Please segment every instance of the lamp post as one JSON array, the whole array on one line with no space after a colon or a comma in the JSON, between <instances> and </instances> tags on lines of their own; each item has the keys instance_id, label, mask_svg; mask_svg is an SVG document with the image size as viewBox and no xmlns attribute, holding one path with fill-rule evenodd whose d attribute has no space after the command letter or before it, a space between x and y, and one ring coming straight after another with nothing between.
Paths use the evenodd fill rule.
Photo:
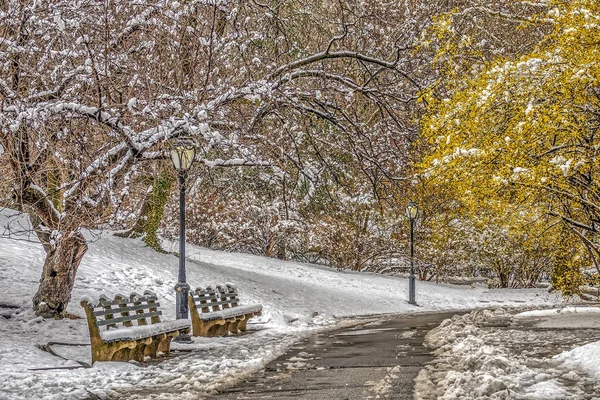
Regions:
<instances>
[{"instance_id":1,"label":"lamp post","mask_svg":"<svg viewBox=\"0 0 600 400\"><path fill-rule=\"evenodd\" d=\"M185 141L177 141L170 150L170 156L174 167L177 172L180 192L180 226L179 249L179 260L178 281L175 286L176 296L176 319L188 319L188 302L187 298L189 293L190 287L186 280L185 257L185 179L187 174L193 163L195 156L195 148L191 142Z\"/></svg>"},{"instance_id":2,"label":"lamp post","mask_svg":"<svg viewBox=\"0 0 600 400\"><path fill-rule=\"evenodd\" d=\"M405 209L406 216L408 217L410 224L410 264L409 287L409 299L408 303L413 305L417 305L415 298L415 286L414 263L414 223L418 215L418 209L417 204L410 200Z\"/></svg>"}]
</instances>

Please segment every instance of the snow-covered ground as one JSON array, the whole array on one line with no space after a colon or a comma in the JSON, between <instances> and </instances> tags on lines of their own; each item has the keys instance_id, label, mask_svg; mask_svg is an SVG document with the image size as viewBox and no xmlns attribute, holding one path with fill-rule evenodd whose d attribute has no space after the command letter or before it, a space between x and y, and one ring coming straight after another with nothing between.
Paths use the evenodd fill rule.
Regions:
<instances>
[{"instance_id":1,"label":"snow-covered ground","mask_svg":"<svg viewBox=\"0 0 600 400\"><path fill-rule=\"evenodd\" d=\"M542 400L561 399L600 399L600 319L600 309L596 307L566 307L558 310L535 310L515 314L509 310L479 310L447 320L427 334L426 343L435 349L436 359L420 372L416 380L417 386L416 400L445 399L538 399Z\"/></svg>"},{"instance_id":2,"label":"snow-covered ground","mask_svg":"<svg viewBox=\"0 0 600 400\"><path fill-rule=\"evenodd\" d=\"M192 345L173 344L173 354L160 362L142 366L129 363L97 363L91 368L40 370L50 368L76 367L80 364L53 356L37 347L51 341L83 344L90 343L86 319L48 320L33 316L30 302L37 288L44 259L43 249L28 229L28 219L9 210L3 210L0 216L0 269L0 334L0 400L31 399L81 399L92 393L101 398L118 392L121 399L125 391L136 390L140 399L161 397L149 395L148 389L169 387L171 394L177 392L180 399L193 399L213 389L229 385L261 368L306 334L344 322L339 318L372 314L420 312L500 306L544 306L560 303L561 299L542 290L489 290L485 288L416 282L418 307L407 305L407 279L352 272L341 273L323 266L289 262L242 254L225 253L192 246L187 247L187 277L192 288L229 282L237 286L243 303L262 303L263 316L252 320L248 334L221 338L195 338ZM171 255L158 253L146 247L141 240L122 239L107 233L90 232L86 235L91 241L78 272L68 313L83 317L81 298L153 290L161 302L165 320L174 319L174 288L179 260ZM65 358L89 362L89 346L58 348ZM578 360L575 352L563 362ZM11 224L11 239L3 227ZM20 228L22 235L15 234Z\"/></svg>"}]
</instances>

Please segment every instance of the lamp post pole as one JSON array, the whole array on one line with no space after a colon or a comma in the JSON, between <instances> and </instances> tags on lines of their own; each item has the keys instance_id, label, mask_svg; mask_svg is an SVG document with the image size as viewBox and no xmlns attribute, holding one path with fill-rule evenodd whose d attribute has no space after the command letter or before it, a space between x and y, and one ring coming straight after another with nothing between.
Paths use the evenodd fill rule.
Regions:
<instances>
[{"instance_id":1,"label":"lamp post pole","mask_svg":"<svg viewBox=\"0 0 600 400\"><path fill-rule=\"evenodd\" d=\"M414 219L410 219L410 264L409 287L409 304L416 305L415 294L416 289L415 288L414 262Z\"/></svg>"},{"instance_id":2,"label":"lamp post pole","mask_svg":"<svg viewBox=\"0 0 600 400\"><path fill-rule=\"evenodd\" d=\"M186 187L185 183L187 171L191 168L195 157L195 148L191 142L184 140L178 140L170 150L170 156L174 167L177 172L180 195L179 203L180 205L180 223L179 246L179 258L178 281L174 288L176 293L176 319L189 319L188 296L190 287L186 280L185 253L185 197ZM180 342L191 342L189 335L180 335L173 340Z\"/></svg>"},{"instance_id":3,"label":"lamp post pole","mask_svg":"<svg viewBox=\"0 0 600 400\"><path fill-rule=\"evenodd\" d=\"M175 287L176 293L176 319L188 319L188 303L187 298L189 293L190 287L186 280L185 255L185 194L186 190L185 183L185 171L178 171L178 178L180 193L180 221L179 250L179 260L178 281Z\"/></svg>"},{"instance_id":4,"label":"lamp post pole","mask_svg":"<svg viewBox=\"0 0 600 400\"><path fill-rule=\"evenodd\" d=\"M410 224L410 264L409 287L409 299L408 303L412 305L417 305L415 298L415 294L416 290L415 285L414 262L414 223L418 215L418 209L417 204L410 200L405 210L406 215L409 220Z\"/></svg>"}]
</instances>

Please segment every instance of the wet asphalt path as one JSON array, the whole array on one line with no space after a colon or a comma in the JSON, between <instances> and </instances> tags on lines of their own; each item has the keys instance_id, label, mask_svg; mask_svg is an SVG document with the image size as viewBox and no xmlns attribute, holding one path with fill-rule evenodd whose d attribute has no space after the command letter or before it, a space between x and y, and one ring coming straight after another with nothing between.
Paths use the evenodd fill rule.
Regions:
<instances>
[{"instance_id":1,"label":"wet asphalt path","mask_svg":"<svg viewBox=\"0 0 600 400\"><path fill-rule=\"evenodd\" d=\"M414 379L424 364L432 360L431 352L423 346L424 337L428 331L455 313L437 313L380 317L352 327L316 334L295 345L285 354L267 365L265 369L248 380L208 398L212 400L297 399L302 400L413 399Z\"/></svg>"}]
</instances>

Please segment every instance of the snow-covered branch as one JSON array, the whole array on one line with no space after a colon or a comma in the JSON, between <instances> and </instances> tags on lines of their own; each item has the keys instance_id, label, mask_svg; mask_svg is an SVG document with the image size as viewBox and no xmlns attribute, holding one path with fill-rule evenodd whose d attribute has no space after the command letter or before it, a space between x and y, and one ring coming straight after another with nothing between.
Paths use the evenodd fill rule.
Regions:
<instances>
[{"instance_id":1,"label":"snow-covered branch","mask_svg":"<svg viewBox=\"0 0 600 400\"><path fill-rule=\"evenodd\" d=\"M218 158L214 159L208 159L204 158L197 154L194 162L203 164L211 168L218 167L271 167L275 164L271 161L259 160L255 160L240 158L222 159ZM169 160L170 156L164 151L156 151L154 152L145 152L140 155L144 160Z\"/></svg>"},{"instance_id":2,"label":"snow-covered branch","mask_svg":"<svg viewBox=\"0 0 600 400\"><path fill-rule=\"evenodd\" d=\"M88 167L80 174L76 180L64 184L61 189L65 189L63 196L63 203L66 203L69 198L73 196L81 184L87 178L98 172L100 168L106 165L109 165L110 159L122 152L128 150L128 147L126 143L120 143L104 153L99 157L92 161Z\"/></svg>"},{"instance_id":3,"label":"snow-covered branch","mask_svg":"<svg viewBox=\"0 0 600 400\"><path fill-rule=\"evenodd\" d=\"M492 16L501 18L514 23L533 22L533 18L525 16L525 17L520 16L496 10L490 9L489 7L481 6L475 6L466 8L455 14L456 15L462 16L475 13L483 13Z\"/></svg>"},{"instance_id":4,"label":"snow-covered branch","mask_svg":"<svg viewBox=\"0 0 600 400\"><path fill-rule=\"evenodd\" d=\"M260 161L241 159L230 159L226 160L220 159L209 160L203 159L198 159L198 161L211 168L220 167L271 167L274 165L272 162L264 161Z\"/></svg>"},{"instance_id":5,"label":"snow-covered branch","mask_svg":"<svg viewBox=\"0 0 600 400\"><path fill-rule=\"evenodd\" d=\"M593 226L589 225L573 219L562 214L551 211L548 214L557 217L561 219L565 222L572 227L580 228L585 230L589 232L596 232L596 231Z\"/></svg>"},{"instance_id":6,"label":"snow-covered branch","mask_svg":"<svg viewBox=\"0 0 600 400\"><path fill-rule=\"evenodd\" d=\"M321 61L332 59L355 59L370 64L378 65L386 68L393 69L397 67L401 49L397 49L397 53L394 61L387 61L374 57L363 54L359 52L349 51L342 51L332 52L324 51L310 56L303 59L292 62L278 68L267 76L266 80L272 80L286 73L289 73L295 69Z\"/></svg>"}]
</instances>

